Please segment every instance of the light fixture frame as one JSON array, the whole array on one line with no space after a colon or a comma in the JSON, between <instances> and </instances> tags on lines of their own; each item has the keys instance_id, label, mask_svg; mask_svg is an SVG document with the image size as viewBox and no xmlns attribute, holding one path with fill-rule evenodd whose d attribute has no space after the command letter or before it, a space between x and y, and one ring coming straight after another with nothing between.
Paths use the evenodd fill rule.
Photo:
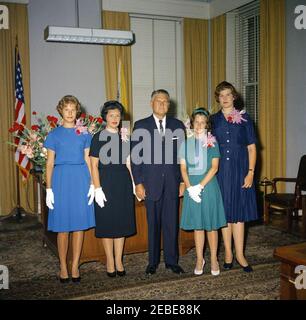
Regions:
<instances>
[{"instance_id":1,"label":"light fixture frame","mask_svg":"<svg viewBox=\"0 0 306 320\"><path fill-rule=\"evenodd\" d=\"M45 41L50 42L56 42L89 44L110 45L128 45L132 44L134 40L133 31L100 29L90 28L63 27L55 26L47 26L44 31L44 37Z\"/></svg>"}]
</instances>

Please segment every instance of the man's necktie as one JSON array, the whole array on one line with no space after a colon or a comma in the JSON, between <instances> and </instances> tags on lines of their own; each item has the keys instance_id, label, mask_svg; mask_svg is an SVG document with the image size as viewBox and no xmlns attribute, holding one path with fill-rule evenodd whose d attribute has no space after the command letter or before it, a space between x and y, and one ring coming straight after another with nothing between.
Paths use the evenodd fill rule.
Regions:
<instances>
[{"instance_id":1,"label":"man's necktie","mask_svg":"<svg viewBox=\"0 0 306 320\"><path fill-rule=\"evenodd\" d=\"M160 130L159 131L162 136L164 136L164 129L162 124L162 120L159 120L160 128L159 127Z\"/></svg>"}]
</instances>

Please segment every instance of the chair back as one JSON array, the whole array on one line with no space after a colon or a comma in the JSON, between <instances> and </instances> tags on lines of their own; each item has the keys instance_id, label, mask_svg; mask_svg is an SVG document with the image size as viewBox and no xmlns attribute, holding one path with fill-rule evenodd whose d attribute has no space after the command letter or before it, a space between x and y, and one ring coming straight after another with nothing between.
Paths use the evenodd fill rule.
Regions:
<instances>
[{"instance_id":1,"label":"chair back","mask_svg":"<svg viewBox=\"0 0 306 320\"><path fill-rule=\"evenodd\" d=\"M300 160L300 161L297 178L297 183L296 183L299 189L299 191L306 191L306 155L303 155Z\"/></svg>"}]
</instances>

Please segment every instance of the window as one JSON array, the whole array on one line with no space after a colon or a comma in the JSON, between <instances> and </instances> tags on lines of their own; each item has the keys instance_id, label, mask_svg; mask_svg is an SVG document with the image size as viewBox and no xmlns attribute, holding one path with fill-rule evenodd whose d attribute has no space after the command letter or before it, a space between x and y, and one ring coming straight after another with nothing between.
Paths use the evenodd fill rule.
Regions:
<instances>
[{"instance_id":1,"label":"window","mask_svg":"<svg viewBox=\"0 0 306 320\"><path fill-rule=\"evenodd\" d=\"M236 82L239 90L243 96L246 110L254 121L256 124L258 119L258 111L259 103L258 99L259 81L259 38L260 34L259 13L259 1L255 1L236 10L235 10L236 48Z\"/></svg>"},{"instance_id":2,"label":"window","mask_svg":"<svg viewBox=\"0 0 306 320\"><path fill-rule=\"evenodd\" d=\"M182 41L181 22L177 19L146 16L131 15L131 29L135 34L136 43L132 47L132 80L133 102L133 121L149 116L152 112L150 105L150 96L153 90L161 88L165 89L169 92L171 99L169 114L179 117L182 115Z\"/></svg>"}]
</instances>

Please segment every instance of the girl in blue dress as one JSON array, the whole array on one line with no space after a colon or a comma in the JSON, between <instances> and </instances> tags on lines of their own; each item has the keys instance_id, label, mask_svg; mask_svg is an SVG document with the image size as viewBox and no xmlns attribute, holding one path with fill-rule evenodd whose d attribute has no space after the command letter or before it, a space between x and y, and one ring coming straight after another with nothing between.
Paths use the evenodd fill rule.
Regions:
<instances>
[{"instance_id":1,"label":"girl in blue dress","mask_svg":"<svg viewBox=\"0 0 306 320\"><path fill-rule=\"evenodd\" d=\"M84 231L95 226L94 209L92 202L94 198L94 187L91 181L89 154L91 139L91 134L80 134L75 127L76 118L80 115L80 102L73 96L65 96L58 103L57 110L62 118L62 125L56 128L48 134L44 144L48 151L46 169L46 203L49 209L48 220L48 230L58 233L57 238L57 244L60 263L60 273L59 277L61 282L65 283L69 281L66 261L67 257L69 236L69 232L72 232L73 259L72 260L72 282L80 282L79 265L79 261L83 243Z\"/></svg>"},{"instance_id":2,"label":"girl in blue dress","mask_svg":"<svg viewBox=\"0 0 306 320\"><path fill-rule=\"evenodd\" d=\"M223 199L226 217L228 223L227 227L222 229L222 233L225 247L225 255L224 268L228 270L232 268L233 263L232 244L232 236L234 239L236 260L245 272L251 272L252 268L248 263L244 255L244 227L246 222L258 219L255 190L253 181L256 159L256 140L254 128L251 118L246 112L235 109L235 102L239 100L239 95L233 85L225 81L217 86L215 92L215 99L221 105L221 110L212 116L213 133L216 137L219 144L221 156L219 170L217 175Z\"/></svg>"},{"instance_id":3,"label":"girl in blue dress","mask_svg":"<svg viewBox=\"0 0 306 320\"><path fill-rule=\"evenodd\" d=\"M218 145L214 137L207 130L209 127L209 112L203 108L198 108L193 111L191 118L191 124L194 130L193 135L187 138L186 142L182 144L180 151L180 159L181 173L185 184L187 188L184 195L181 223L181 228L187 230L194 230L194 235L197 258L196 266L194 270L195 275L202 275L205 262L203 255L206 230L210 248L211 260L211 274L215 276L220 275L220 270L217 258L218 234L218 229L226 225L224 209L220 189L215 175L218 169L219 160L220 154Z\"/></svg>"}]
</instances>

